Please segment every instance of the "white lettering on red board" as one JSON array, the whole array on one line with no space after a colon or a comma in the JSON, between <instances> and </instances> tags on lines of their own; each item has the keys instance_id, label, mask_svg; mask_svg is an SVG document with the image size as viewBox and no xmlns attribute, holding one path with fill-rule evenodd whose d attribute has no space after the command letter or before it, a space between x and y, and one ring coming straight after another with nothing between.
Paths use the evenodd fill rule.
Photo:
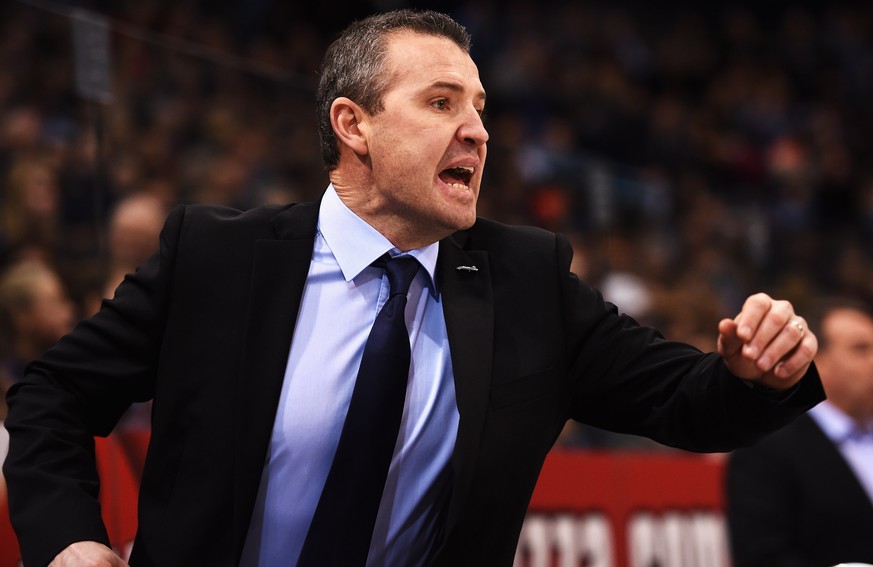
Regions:
<instances>
[{"instance_id":1,"label":"white lettering on red board","mask_svg":"<svg viewBox=\"0 0 873 567\"><path fill-rule=\"evenodd\" d=\"M513 567L619 567L615 551L620 544L626 551L628 567L726 567L730 565L723 514L714 511L657 513L642 511L631 516L625 528L626 541L615 541L615 530L609 518L603 513L571 514L546 514L532 513L528 515L523 526Z\"/></svg>"}]
</instances>

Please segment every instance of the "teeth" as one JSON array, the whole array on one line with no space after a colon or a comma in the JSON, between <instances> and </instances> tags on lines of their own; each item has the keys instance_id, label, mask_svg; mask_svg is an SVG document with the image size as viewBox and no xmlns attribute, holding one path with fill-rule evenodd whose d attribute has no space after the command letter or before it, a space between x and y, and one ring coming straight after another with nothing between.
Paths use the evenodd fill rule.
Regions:
<instances>
[{"instance_id":1,"label":"teeth","mask_svg":"<svg viewBox=\"0 0 873 567\"><path fill-rule=\"evenodd\" d=\"M457 169L472 174L474 170L475 169L471 166L460 166L455 169Z\"/></svg>"},{"instance_id":2,"label":"teeth","mask_svg":"<svg viewBox=\"0 0 873 567\"><path fill-rule=\"evenodd\" d=\"M467 185L459 183L453 183L449 185L457 189L461 190L470 189Z\"/></svg>"}]
</instances>

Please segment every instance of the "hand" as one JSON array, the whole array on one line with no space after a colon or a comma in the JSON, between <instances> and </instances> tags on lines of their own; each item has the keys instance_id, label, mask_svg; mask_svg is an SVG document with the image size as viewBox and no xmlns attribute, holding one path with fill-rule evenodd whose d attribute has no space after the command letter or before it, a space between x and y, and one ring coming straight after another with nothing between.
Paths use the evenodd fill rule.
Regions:
<instances>
[{"instance_id":1,"label":"hand","mask_svg":"<svg viewBox=\"0 0 873 567\"><path fill-rule=\"evenodd\" d=\"M129 567L128 563L103 544L95 541L83 541L74 543L69 546L59 553L49 565L49 567Z\"/></svg>"},{"instance_id":2,"label":"hand","mask_svg":"<svg viewBox=\"0 0 873 567\"><path fill-rule=\"evenodd\" d=\"M733 319L724 319L719 324L718 351L733 374L743 379L758 382L769 388L780 390L789 388L798 382L807 371L818 349L818 343L814 334L808 330L804 319L796 315L792 305L786 301L775 300L762 292L748 298L739 314Z\"/></svg>"}]
</instances>

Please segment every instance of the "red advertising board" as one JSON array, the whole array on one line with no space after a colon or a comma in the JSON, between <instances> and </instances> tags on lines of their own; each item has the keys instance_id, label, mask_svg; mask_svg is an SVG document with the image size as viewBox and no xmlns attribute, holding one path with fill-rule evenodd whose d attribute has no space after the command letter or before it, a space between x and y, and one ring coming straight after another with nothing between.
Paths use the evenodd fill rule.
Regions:
<instances>
[{"instance_id":1,"label":"red advertising board","mask_svg":"<svg viewBox=\"0 0 873 567\"><path fill-rule=\"evenodd\" d=\"M547 460L534 493L521 538L516 565L538 567L569 565L597 567L631 567L655 565L677 567L725 567L729 564L723 516L723 459L721 455L707 456L676 452L655 453L629 452L571 452L553 451Z\"/></svg>"}]
</instances>

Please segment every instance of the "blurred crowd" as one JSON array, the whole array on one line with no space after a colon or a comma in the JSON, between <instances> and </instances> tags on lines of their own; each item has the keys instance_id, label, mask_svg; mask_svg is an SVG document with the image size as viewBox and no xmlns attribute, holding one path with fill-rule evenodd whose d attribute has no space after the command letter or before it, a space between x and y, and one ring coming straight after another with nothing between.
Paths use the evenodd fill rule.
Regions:
<instances>
[{"instance_id":1,"label":"blurred crowd","mask_svg":"<svg viewBox=\"0 0 873 567\"><path fill-rule=\"evenodd\" d=\"M788 5L758 9L717 3L704 6L565 2L539 3L474 0L427 4L449 12L472 31L474 56L488 94L487 125L491 136L479 214L503 221L538 225L569 235L576 251L574 270L638 320L658 326L669 336L712 350L717 319L736 312L743 297L760 290L794 300L799 310L816 295L838 293L873 300L873 46L873 5ZM0 15L0 381L16 380L24 360L48 346L78 318L93 313L124 275L152 253L164 214L176 203L210 202L241 208L316 198L326 185L315 126L314 89L320 59L333 34L358 16L407 2L381 1L305 6L273 1L69 2L6 2ZM69 9L79 6L110 16L112 98L104 103L84 100L75 89ZM41 301L56 316L29 337Z\"/></svg>"}]
</instances>

